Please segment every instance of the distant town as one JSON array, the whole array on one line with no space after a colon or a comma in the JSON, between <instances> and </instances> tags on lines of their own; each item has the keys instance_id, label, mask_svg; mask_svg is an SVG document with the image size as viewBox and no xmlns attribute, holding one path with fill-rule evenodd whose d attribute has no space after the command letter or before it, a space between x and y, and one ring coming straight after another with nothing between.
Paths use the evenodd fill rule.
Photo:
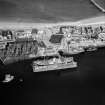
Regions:
<instances>
[{"instance_id":1,"label":"distant town","mask_svg":"<svg viewBox=\"0 0 105 105\"><path fill-rule=\"evenodd\" d=\"M73 57L66 57L62 56L61 52L66 54L68 55L72 55L87 51L91 51L95 50L99 47L105 46L105 23L101 23L103 24L98 24L78 25L57 25L50 27L37 28L27 29L1 29L0 32L0 58L2 62L6 65L10 63L17 62L21 60L36 58L38 59L34 61L33 62L33 71L36 72L52 70L59 69L68 68L72 68L77 67L77 61L76 63L73 59ZM50 59L46 59L46 56L50 57L48 58ZM44 59L39 59L37 58L41 57Z\"/></svg>"}]
</instances>

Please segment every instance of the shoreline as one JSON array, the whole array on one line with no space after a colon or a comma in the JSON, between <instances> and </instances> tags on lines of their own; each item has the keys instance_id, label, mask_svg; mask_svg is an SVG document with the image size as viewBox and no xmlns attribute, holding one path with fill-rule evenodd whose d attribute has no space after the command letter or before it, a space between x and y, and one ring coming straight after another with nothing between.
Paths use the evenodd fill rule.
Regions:
<instances>
[{"instance_id":1,"label":"shoreline","mask_svg":"<svg viewBox=\"0 0 105 105\"><path fill-rule=\"evenodd\" d=\"M98 16L100 17L96 17L80 20L81 21L71 22L62 22L48 23L33 23L19 22L2 22L4 21L0 22L0 29L5 29L3 28L8 29L27 29L38 28L51 27L59 25L75 25L79 26L92 25L101 24L105 24L105 16Z\"/></svg>"}]
</instances>

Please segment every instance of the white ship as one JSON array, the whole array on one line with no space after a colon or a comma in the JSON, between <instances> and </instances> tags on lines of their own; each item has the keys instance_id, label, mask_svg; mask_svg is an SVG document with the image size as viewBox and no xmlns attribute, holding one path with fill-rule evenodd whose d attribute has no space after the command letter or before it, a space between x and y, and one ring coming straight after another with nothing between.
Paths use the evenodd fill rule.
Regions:
<instances>
[{"instance_id":1,"label":"white ship","mask_svg":"<svg viewBox=\"0 0 105 105\"><path fill-rule=\"evenodd\" d=\"M33 65L33 72L37 72L48 71L57 70L71 68L76 68L77 66L77 62L75 62L73 61L73 57L70 57L66 58L62 57L60 58L54 58L47 60L34 61L32 67Z\"/></svg>"}]
</instances>

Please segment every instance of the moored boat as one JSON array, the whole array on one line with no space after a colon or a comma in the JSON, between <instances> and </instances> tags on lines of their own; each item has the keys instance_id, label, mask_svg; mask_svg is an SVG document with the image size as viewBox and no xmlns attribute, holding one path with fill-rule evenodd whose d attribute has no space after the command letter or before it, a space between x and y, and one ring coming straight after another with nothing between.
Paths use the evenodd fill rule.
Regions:
<instances>
[{"instance_id":1,"label":"moored boat","mask_svg":"<svg viewBox=\"0 0 105 105\"><path fill-rule=\"evenodd\" d=\"M46 71L57 70L71 68L76 68L77 66L77 62L74 62L73 57L69 57L65 58L67 57L57 58L54 57L54 58L48 60L34 61L32 67L33 65L33 72L39 72Z\"/></svg>"}]
</instances>

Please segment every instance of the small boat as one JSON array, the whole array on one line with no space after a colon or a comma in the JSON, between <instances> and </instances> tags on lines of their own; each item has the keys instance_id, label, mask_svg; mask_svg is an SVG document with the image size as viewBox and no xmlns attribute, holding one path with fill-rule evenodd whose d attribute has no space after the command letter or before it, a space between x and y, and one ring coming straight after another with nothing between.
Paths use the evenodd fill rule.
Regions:
<instances>
[{"instance_id":1,"label":"small boat","mask_svg":"<svg viewBox=\"0 0 105 105\"><path fill-rule=\"evenodd\" d=\"M86 48L85 47L86 51L96 51L97 49L97 47L91 46L90 46Z\"/></svg>"}]
</instances>

